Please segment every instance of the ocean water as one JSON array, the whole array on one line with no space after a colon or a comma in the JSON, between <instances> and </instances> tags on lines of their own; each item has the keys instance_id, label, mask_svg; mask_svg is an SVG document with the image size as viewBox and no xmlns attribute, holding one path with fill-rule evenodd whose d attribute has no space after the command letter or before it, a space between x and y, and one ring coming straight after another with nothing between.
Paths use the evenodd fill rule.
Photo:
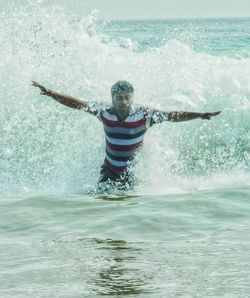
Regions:
<instances>
[{"instance_id":1,"label":"ocean water","mask_svg":"<svg viewBox=\"0 0 250 298\"><path fill-rule=\"evenodd\" d=\"M52 1L10 1L0 9L0 101L1 105L0 126L0 297L99 297L103 296L162 297L249 297L250 287L249 251L250 239L250 57L250 19L131 20L127 21L101 20L95 10L90 16L65 1ZM137 158L133 171L138 179L135 189L127 193L106 195L94 193L104 155L104 135L100 122L90 115L67 108L44 96L31 86L32 79L54 90L90 100L110 101L110 86L119 79L129 80L135 87L135 103L169 111L177 110L198 111L223 111L220 115L208 121L196 120L180 123L165 123L152 127L146 135L144 147Z\"/></svg>"}]
</instances>

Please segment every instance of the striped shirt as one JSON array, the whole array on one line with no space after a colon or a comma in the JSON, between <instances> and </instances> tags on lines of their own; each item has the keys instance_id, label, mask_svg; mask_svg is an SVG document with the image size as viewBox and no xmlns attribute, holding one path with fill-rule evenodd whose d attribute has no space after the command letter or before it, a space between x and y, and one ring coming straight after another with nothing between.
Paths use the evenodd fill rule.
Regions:
<instances>
[{"instance_id":1,"label":"striped shirt","mask_svg":"<svg viewBox=\"0 0 250 298\"><path fill-rule=\"evenodd\" d=\"M143 144L145 134L148 128L157 123L163 122L166 118L165 113L157 110L153 110L145 107L140 107L133 109L124 121L120 121L110 105L108 106L101 103L89 103L89 107L86 111L95 116L100 120L103 125L105 134L106 144L106 154L103 166L107 168L119 176L123 175L130 165L138 150Z\"/></svg>"}]
</instances>

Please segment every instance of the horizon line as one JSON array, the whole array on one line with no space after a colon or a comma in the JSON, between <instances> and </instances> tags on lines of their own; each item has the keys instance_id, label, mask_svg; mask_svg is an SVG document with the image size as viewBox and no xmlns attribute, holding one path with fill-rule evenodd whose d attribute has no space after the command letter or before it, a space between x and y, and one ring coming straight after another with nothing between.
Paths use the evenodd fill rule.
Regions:
<instances>
[{"instance_id":1,"label":"horizon line","mask_svg":"<svg viewBox=\"0 0 250 298\"><path fill-rule=\"evenodd\" d=\"M102 20L106 20L108 19L112 21L139 21L156 20L208 20L227 19L250 19L250 16L231 16L223 17L225 16L220 16L214 17L216 16L212 16L210 17L164 17L154 18L156 17L148 18L109 18L101 18Z\"/></svg>"}]
</instances>

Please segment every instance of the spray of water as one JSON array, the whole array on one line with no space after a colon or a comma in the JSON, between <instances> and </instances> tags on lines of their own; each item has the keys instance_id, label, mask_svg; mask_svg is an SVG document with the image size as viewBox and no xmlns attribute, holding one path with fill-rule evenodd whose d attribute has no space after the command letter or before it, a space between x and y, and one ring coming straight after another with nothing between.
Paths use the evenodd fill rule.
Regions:
<instances>
[{"instance_id":1,"label":"spray of water","mask_svg":"<svg viewBox=\"0 0 250 298\"><path fill-rule=\"evenodd\" d=\"M164 46L137 52L132 41L126 47L118 42L112 41L97 33L98 22L95 15L86 16L79 18L58 7L28 3L24 5L5 9L0 15L1 26L0 35L1 48L0 75L0 100L1 104L0 125L0 192L6 196L28 192L44 192L50 194L72 194L84 192L95 187L100 167L104 158L104 134L100 123L92 116L80 111L74 111L46 97L40 96L38 91L30 86L31 80L35 80L52 89L90 100L110 102L110 87L116 80L125 79L135 85L135 103L168 111L177 110L202 111L223 111L220 116L210 121L198 120L180 123L164 123L150 129L146 137L144 147L133 170L138 178L137 192L158 193L195 190L236 185L249 185L250 134L249 105L250 91L250 58L240 58L218 57L194 51L190 45L171 39Z\"/></svg>"}]
</instances>

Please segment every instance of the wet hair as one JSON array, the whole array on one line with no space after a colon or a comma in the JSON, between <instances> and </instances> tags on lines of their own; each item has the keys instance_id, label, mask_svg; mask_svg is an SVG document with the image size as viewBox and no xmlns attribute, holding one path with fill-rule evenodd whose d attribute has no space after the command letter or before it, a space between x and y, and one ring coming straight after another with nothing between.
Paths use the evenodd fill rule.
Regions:
<instances>
[{"instance_id":1,"label":"wet hair","mask_svg":"<svg viewBox=\"0 0 250 298\"><path fill-rule=\"evenodd\" d=\"M115 94L121 91L125 91L131 93L135 92L134 91L134 89L132 85L132 84L128 83L130 82L124 81L119 81L115 83L111 88L111 92L112 98L113 98Z\"/></svg>"}]
</instances>

